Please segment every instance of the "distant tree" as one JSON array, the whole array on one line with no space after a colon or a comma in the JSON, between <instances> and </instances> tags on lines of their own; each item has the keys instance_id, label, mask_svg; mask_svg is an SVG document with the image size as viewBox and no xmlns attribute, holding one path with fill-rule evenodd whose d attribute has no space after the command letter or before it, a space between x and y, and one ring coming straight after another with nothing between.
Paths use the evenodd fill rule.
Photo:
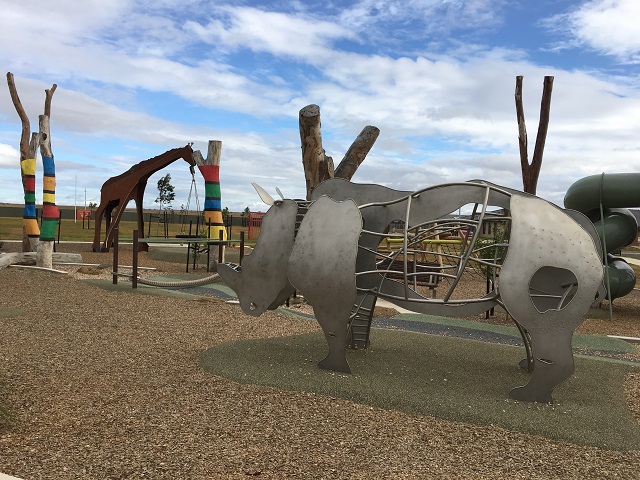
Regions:
<instances>
[{"instance_id":1,"label":"distant tree","mask_svg":"<svg viewBox=\"0 0 640 480\"><path fill-rule=\"evenodd\" d=\"M227 226L231 225L231 215L229 211L228 207L225 207L222 211L223 222L225 226Z\"/></svg>"},{"instance_id":2,"label":"distant tree","mask_svg":"<svg viewBox=\"0 0 640 480\"><path fill-rule=\"evenodd\" d=\"M171 178L170 174L168 174L158 180L157 185L159 195L154 202L160 204L160 210L162 210L165 204L170 210L170 204L175 198L174 187L171 183Z\"/></svg>"},{"instance_id":3,"label":"distant tree","mask_svg":"<svg viewBox=\"0 0 640 480\"><path fill-rule=\"evenodd\" d=\"M242 226L245 227L248 225L248 219L250 212L250 208L247 206L241 214L242 220Z\"/></svg>"}]
</instances>

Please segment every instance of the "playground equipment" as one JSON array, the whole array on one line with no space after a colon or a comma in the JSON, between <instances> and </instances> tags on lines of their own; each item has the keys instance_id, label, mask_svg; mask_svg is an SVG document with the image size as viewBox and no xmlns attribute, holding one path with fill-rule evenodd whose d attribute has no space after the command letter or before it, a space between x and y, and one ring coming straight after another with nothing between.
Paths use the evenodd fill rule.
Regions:
<instances>
[{"instance_id":1,"label":"playground equipment","mask_svg":"<svg viewBox=\"0 0 640 480\"><path fill-rule=\"evenodd\" d=\"M96 211L94 240L92 246L94 251L108 252L113 242L115 230L118 226L129 200L134 200L136 209L138 232L144 232L143 206L143 198L148 179L154 173L181 158L194 167L193 150L189 144L184 147L170 150L160 155L138 163L125 172L106 181L101 188L101 201ZM101 229L104 216L106 223L105 239L101 243ZM148 245L142 241L139 248L148 249ZM112 220L112 211L117 207L116 216Z\"/></svg>"},{"instance_id":2,"label":"playground equipment","mask_svg":"<svg viewBox=\"0 0 640 480\"><path fill-rule=\"evenodd\" d=\"M574 183L568 190L565 196L564 203L565 207L584 213L593 223L598 234L600 247L605 261L605 272L607 292L607 297L611 300L626 295L632 291L635 286L636 276L633 270L624 259L614 256L613 253L633 242L638 237L638 226L636 218L627 208L640 206L640 173L603 174L586 177Z\"/></svg>"},{"instance_id":3,"label":"playground equipment","mask_svg":"<svg viewBox=\"0 0 640 480\"><path fill-rule=\"evenodd\" d=\"M189 164L192 177L192 188L194 184L194 165L198 167L205 180L205 186L206 196L203 216L209 238L216 240L208 242L208 245L216 244L223 258L225 245L218 240L226 240L226 230L222 219L219 177L219 168L220 156L222 141L209 140L207 158L203 158L199 150L193 151L190 144L182 148L168 151L161 155L139 163L121 175L111 178L104 183L101 192L101 201L96 212L95 230L93 246L93 250L107 252L114 241L115 233L128 202L133 199L136 205L137 221L137 230L144 238L143 201L144 192L149 177L154 173L181 158ZM104 243L100 244L102 219L104 215L106 219L106 231ZM141 241L138 247L143 250L148 250L148 243ZM113 222L111 217L113 209L118 207Z\"/></svg>"},{"instance_id":4,"label":"playground equipment","mask_svg":"<svg viewBox=\"0 0 640 480\"><path fill-rule=\"evenodd\" d=\"M329 354L319 364L320 368L349 373L350 369L345 355L348 342L364 331L363 347L368 346L371 320L377 298L384 298L403 308L422 313L449 316L477 315L499 304L510 314L521 332L527 355L524 365L533 373L528 384L510 391L514 399L549 403L554 388L573 374L574 366L571 344L573 332L598 296L602 285L602 263L593 226L584 215L574 211L565 211L539 198L480 181L440 185L413 192L396 191L379 185L361 185L333 178L321 184L313 191L312 203L287 200L274 201L263 189L256 188L262 199L271 206L264 219L261 234L253 253L245 258L241 266L228 263L219 266L218 274L237 293L243 312L256 316L283 303L296 287L313 307L329 347ZM447 227L466 231L459 251L449 255L448 266L423 265L417 258L420 242L431 239ZM459 287L472 264L489 267L493 273L493 290L476 298L465 296ZM402 247L387 256L378 252L379 243L389 235L388 226L399 219L404 222L403 231L393 236L402 240ZM440 298L427 298L420 294L417 279L435 275L448 286ZM480 231L486 222L501 225L504 241L490 247L479 246ZM446 220L447 216L468 204L474 204L473 215L467 219ZM401 265L400 280L391 278L398 271L386 267L391 261Z\"/></svg>"},{"instance_id":5,"label":"playground equipment","mask_svg":"<svg viewBox=\"0 0 640 480\"><path fill-rule=\"evenodd\" d=\"M192 194L195 194L195 201L196 211L200 217L201 213L200 204L197 188L197 183L195 175L195 168L192 166L190 166L191 180L191 184L189 192L186 206L181 211L181 227L180 236L192 235L190 223L189 234L185 233L187 232L186 228L187 220L191 212L191 202ZM198 219L198 226L196 230L199 228L199 216Z\"/></svg>"}]
</instances>

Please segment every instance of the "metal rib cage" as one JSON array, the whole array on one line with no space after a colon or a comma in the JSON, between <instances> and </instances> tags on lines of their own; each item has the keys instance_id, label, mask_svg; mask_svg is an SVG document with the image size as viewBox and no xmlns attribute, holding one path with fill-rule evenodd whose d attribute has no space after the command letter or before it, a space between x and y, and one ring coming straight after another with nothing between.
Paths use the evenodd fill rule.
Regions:
<instances>
[{"instance_id":1,"label":"metal rib cage","mask_svg":"<svg viewBox=\"0 0 640 480\"><path fill-rule=\"evenodd\" d=\"M361 233L380 237L380 243L386 238L403 240L398 248L390 252L368 249L360 245L359 249L365 250L376 256L376 270L359 271L355 276L380 275L380 283L374 288L358 288L359 293L371 294L391 300L402 300L419 303L465 304L485 301L491 298L497 298L497 278L509 244L508 241L512 219L508 210L489 211L489 196L492 190L510 196L508 192L492 185L474 184L485 188L483 203L474 203L472 214L465 218L456 218L449 216L438 219L432 219L413 225L409 224L414 199L429 190L458 184L449 184L426 188L390 202L371 203L359 206L361 210L400 203L405 203L404 214L404 227L401 233L379 232L365 230ZM459 300L451 298L463 275L479 272L487 275L492 289L483 298L467 298ZM442 298L416 298L408 292L418 293L418 285L424 276L430 276L439 284L442 280L450 285ZM455 249L435 254L424 251L421 246L455 232L461 232L459 248ZM384 293L384 282L398 280L398 273L404 286L404 298ZM488 241L481 238L482 224L489 221L501 233ZM417 259L436 254L444 263L436 267L432 264L420 263ZM386 266L402 265L401 271Z\"/></svg>"}]
</instances>

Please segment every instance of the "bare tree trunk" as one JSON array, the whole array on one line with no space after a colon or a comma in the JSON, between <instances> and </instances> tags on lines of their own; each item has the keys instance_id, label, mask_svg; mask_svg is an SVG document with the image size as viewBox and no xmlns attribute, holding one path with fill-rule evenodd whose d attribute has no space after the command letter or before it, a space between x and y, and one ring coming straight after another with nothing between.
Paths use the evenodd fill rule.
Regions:
<instances>
[{"instance_id":1,"label":"bare tree trunk","mask_svg":"<svg viewBox=\"0 0 640 480\"><path fill-rule=\"evenodd\" d=\"M51 101L57 85L53 84L51 89L46 89L45 94L44 115L39 115L39 134L40 150L43 166L43 207L42 225L40 233L40 240L37 249L36 265L39 267L52 268L52 262L55 238L55 234L59 221L60 213L55 201L55 189L56 187L54 158L51 147L50 125L51 105Z\"/></svg>"},{"instance_id":2,"label":"bare tree trunk","mask_svg":"<svg viewBox=\"0 0 640 480\"><path fill-rule=\"evenodd\" d=\"M366 126L348 149L338 168L334 170L334 163L332 157L328 156L322 146L320 111L319 105L310 104L299 111L299 123L302 151L303 165L306 183L307 195L309 201L314 188L325 180L336 177L350 180L373 146L380 132L376 126Z\"/></svg>"},{"instance_id":3,"label":"bare tree trunk","mask_svg":"<svg viewBox=\"0 0 640 480\"><path fill-rule=\"evenodd\" d=\"M347 151L344 157L338 166L335 171L335 177L351 180L357 169L364 160L366 156L369 152L379 135L380 131L376 126L366 126L355 140Z\"/></svg>"},{"instance_id":4,"label":"bare tree trunk","mask_svg":"<svg viewBox=\"0 0 640 480\"><path fill-rule=\"evenodd\" d=\"M50 132L50 124L48 115L39 115L39 124L40 149L43 165L43 209L42 226L40 234L40 240L37 250L36 265L39 267L52 268L52 259L54 247L56 229L59 221L59 210L55 202L55 166L53 154L51 149ZM50 110L50 98L56 86L55 83L51 91L47 90L47 99L45 102L45 111Z\"/></svg>"},{"instance_id":5,"label":"bare tree trunk","mask_svg":"<svg viewBox=\"0 0 640 480\"><path fill-rule=\"evenodd\" d=\"M35 182L35 171L26 175L24 170L31 171L31 160L35 159L35 154L37 146L37 139L31 138L32 149L30 149L30 122L19 98L15 84L14 77L11 72L7 72L6 76L9 90L12 101L20 119L22 127L20 143L20 157L21 175L25 200L25 213L23 217L23 235L22 248L24 252L31 251L35 251L37 244L37 239L39 232L35 218L35 191L30 189ZM34 156L30 156L30 151L34 152ZM31 201L33 195L33 204Z\"/></svg>"},{"instance_id":6,"label":"bare tree trunk","mask_svg":"<svg viewBox=\"0 0 640 480\"><path fill-rule=\"evenodd\" d=\"M544 149L548 128L552 90L554 77L550 76L544 76L543 88L538 129L532 162L529 164L528 155L528 145L526 128L522 97L522 92L523 76L516 76L515 101L519 135L519 149L524 191L531 194L536 194L539 175L541 168Z\"/></svg>"},{"instance_id":7,"label":"bare tree trunk","mask_svg":"<svg viewBox=\"0 0 640 480\"><path fill-rule=\"evenodd\" d=\"M23 252L21 253L0 253L0 270L4 269L4 268L14 264L34 266L36 265L37 252ZM68 262L82 263L83 260L81 254L53 252L52 257L52 263L70 263Z\"/></svg>"},{"instance_id":8,"label":"bare tree trunk","mask_svg":"<svg viewBox=\"0 0 640 480\"><path fill-rule=\"evenodd\" d=\"M307 195L307 200L310 200L313 189L321 182L334 177L334 168L333 159L325 154L325 151L322 146L320 114L320 110L319 106L313 104L307 106L300 110L299 115L299 124L302 152L303 166L305 175Z\"/></svg>"}]
</instances>

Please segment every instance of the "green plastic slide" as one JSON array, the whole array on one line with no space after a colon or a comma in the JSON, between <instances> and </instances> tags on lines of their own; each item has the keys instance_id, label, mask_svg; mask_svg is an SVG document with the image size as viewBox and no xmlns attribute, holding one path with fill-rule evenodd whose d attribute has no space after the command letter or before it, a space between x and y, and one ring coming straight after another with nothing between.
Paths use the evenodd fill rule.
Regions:
<instances>
[{"instance_id":1,"label":"green plastic slide","mask_svg":"<svg viewBox=\"0 0 640 480\"><path fill-rule=\"evenodd\" d=\"M623 296L631 292L635 286L636 274L624 259L613 256L612 253L628 245L635 240L638 234L638 225L635 217L627 208L640 207L640 173L615 173L594 175L583 178L574 183L567 191L564 201L565 208L576 210L584 214L592 221L600 238L603 254L607 255L607 265L606 273L609 278L610 291L608 295L611 299Z\"/></svg>"}]
</instances>

